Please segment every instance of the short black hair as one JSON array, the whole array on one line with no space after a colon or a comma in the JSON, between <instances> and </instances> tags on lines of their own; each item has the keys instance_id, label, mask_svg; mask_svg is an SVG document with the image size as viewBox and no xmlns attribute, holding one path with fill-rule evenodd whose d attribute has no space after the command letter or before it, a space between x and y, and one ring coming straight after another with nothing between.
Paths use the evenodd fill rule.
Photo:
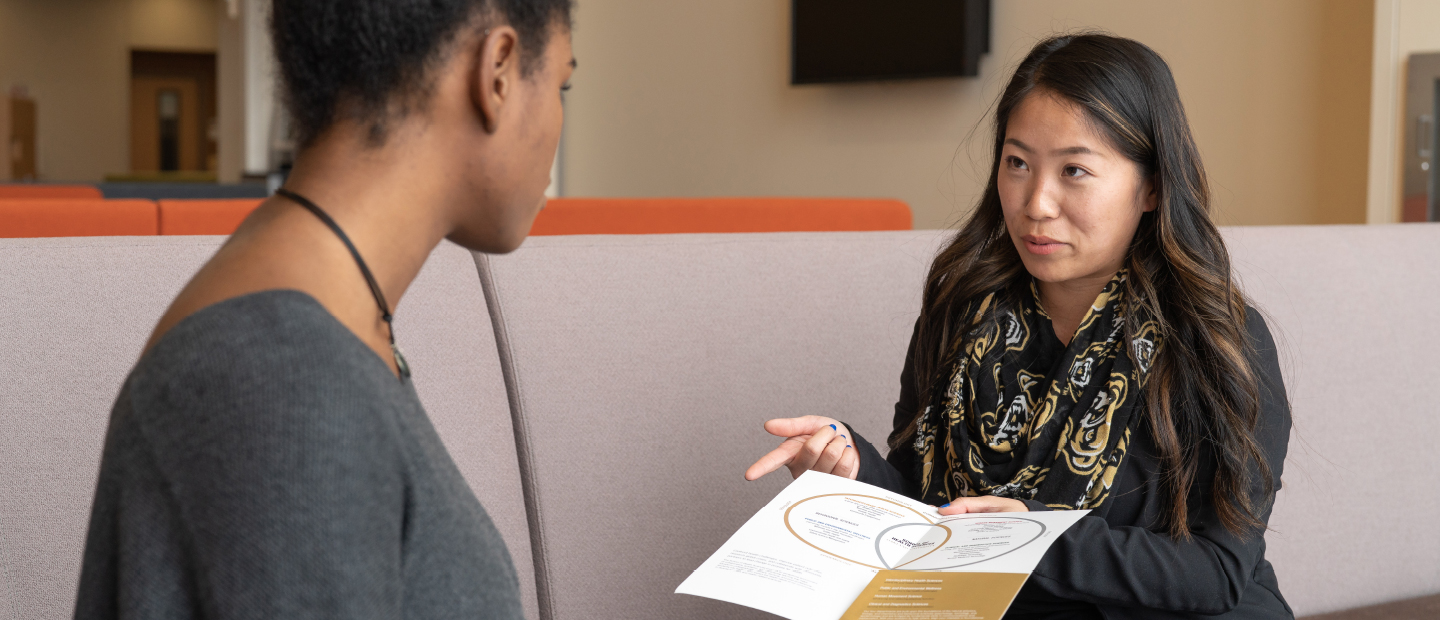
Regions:
<instances>
[{"instance_id":1,"label":"short black hair","mask_svg":"<svg viewBox=\"0 0 1440 620\"><path fill-rule=\"evenodd\" d=\"M520 37L522 75L529 75L543 58L553 24L569 26L573 0L273 0L270 26L286 104L298 146L304 148L343 115L370 124L370 143L383 144L388 123L407 114L413 106L425 103L433 83L432 71L460 30L479 16L513 27Z\"/></svg>"}]
</instances>

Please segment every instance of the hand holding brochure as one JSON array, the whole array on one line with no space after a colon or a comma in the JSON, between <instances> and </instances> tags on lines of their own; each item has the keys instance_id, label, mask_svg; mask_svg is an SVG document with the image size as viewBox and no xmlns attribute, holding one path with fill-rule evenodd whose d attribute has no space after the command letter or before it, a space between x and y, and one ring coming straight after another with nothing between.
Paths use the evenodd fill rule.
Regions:
<instances>
[{"instance_id":1,"label":"hand holding brochure","mask_svg":"<svg viewBox=\"0 0 1440 620\"><path fill-rule=\"evenodd\" d=\"M812 471L804 473L754 516L678 587L676 592L722 600L766 611L793 620L976 620L1000 618L1054 539L1089 511L1062 511L1027 513L988 513L940 516L936 508L870 485Z\"/></svg>"}]
</instances>

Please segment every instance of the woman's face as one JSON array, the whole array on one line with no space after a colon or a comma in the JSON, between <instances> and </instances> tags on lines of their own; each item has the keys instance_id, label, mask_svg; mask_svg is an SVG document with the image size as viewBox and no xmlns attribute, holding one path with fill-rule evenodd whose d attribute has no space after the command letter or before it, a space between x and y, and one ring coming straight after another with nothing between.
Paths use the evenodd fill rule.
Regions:
<instances>
[{"instance_id":1,"label":"woman's face","mask_svg":"<svg viewBox=\"0 0 1440 620\"><path fill-rule=\"evenodd\" d=\"M463 140L462 150L469 158L471 188L466 192L465 219L449 238L464 247L485 252L502 253L511 251L522 243L545 202L544 193L550 182L551 169L559 143L563 121L562 94L575 68L569 28L556 23L540 62L529 75L521 75L518 48L507 48L510 60L509 71L494 77L495 82L505 79L505 87L464 94L467 107L472 99L497 99L503 91L504 105L486 110L492 125L482 140ZM487 86L492 82L483 72L477 82ZM506 28L506 34L513 37L513 30Z\"/></svg>"},{"instance_id":2,"label":"woman's face","mask_svg":"<svg viewBox=\"0 0 1440 620\"><path fill-rule=\"evenodd\" d=\"M545 203L544 192L551 182L551 172L561 135L564 117L562 92L566 90L575 68L569 28L553 25L554 30L549 38L542 65L532 75L517 82L522 108L525 112L520 131L521 137L506 155L525 181L523 189L530 208L519 213L524 223L513 228L519 235L516 245L528 234L535 218Z\"/></svg>"},{"instance_id":3,"label":"woman's face","mask_svg":"<svg viewBox=\"0 0 1440 620\"><path fill-rule=\"evenodd\" d=\"M1007 230L1029 273L1044 283L1064 283L1084 279L1107 280L1124 265L1126 253L1143 213L1155 209L1156 200L1150 181L1142 176L1141 168L1113 147L1107 137L1099 132L1081 107L1049 92L1037 89L1023 99L1012 113L1006 127L997 182Z\"/></svg>"}]
</instances>

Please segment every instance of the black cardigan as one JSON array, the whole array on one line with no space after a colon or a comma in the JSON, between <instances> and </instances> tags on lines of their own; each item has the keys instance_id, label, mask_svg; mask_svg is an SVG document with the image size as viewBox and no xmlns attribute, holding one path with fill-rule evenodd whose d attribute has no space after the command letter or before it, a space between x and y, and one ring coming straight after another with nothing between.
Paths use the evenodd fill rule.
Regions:
<instances>
[{"instance_id":1,"label":"black cardigan","mask_svg":"<svg viewBox=\"0 0 1440 620\"><path fill-rule=\"evenodd\" d=\"M1014 602L1006 618L1179 618L1216 617L1232 620L1293 618L1293 613L1281 595L1273 568L1264 557L1264 529L1256 528L1239 537L1222 526L1208 491L1215 469L1209 447L1201 446L1203 467L1190 500L1191 540L1182 542L1171 537L1161 524L1166 505L1156 447L1147 426L1132 435L1130 450L1115 479L1108 515L1083 517L1053 544ZM1262 411L1256 434L1278 490L1290 432L1290 416L1274 342L1263 319L1252 309L1247 309L1247 327L1258 354L1253 363L1261 382ZM901 447L883 458L872 444L856 436L861 466L857 479L914 498L918 485L903 472L915 472L915 451ZM913 360L907 355L894 420L896 430L908 426L918 408L913 376ZM1031 511L1050 509L1037 501L1025 501ZM1268 522L1268 507L1260 517ZM911 356L916 346L912 335Z\"/></svg>"}]
</instances>

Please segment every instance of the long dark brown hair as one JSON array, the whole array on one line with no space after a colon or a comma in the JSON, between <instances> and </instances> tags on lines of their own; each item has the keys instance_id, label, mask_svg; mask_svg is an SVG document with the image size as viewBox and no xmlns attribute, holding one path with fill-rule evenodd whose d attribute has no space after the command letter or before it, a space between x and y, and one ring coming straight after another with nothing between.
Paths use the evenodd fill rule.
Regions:
<instances>
[{"instance_id":1,"label":"long dark brown hair","mask_svg":"<svg viewBox=\"0 0 1440 620\"><path fill-rule=\"evenodd\" d=\"M966 309L993 292L995 299L978 321L990 323L1028 291L1029 275L1007 233L997 183L1002 148L1010 115L1026 97L1040 89L1078 105L1118 150L1135 163L1152 182L1159 206L1143 215L1127 254L1127 340L1147 317L1157 321L1163 341L1148 376L1142 409L1159 452L1169 502L1163 525L1177 540L1190 537L1188 518L1202 466L1202 447L1208 447L1216 469L1209 491L1223 525L1237 535L1263 525L1259 518L1274 492L1269 468L1254 436L1260 409L1258 380L1250 362L1254 352L1245 327L1247 301L1233 280L1228 250L1209 216L1210 198L1206 175L1170 70L1161 57L1145 45L1129 39L1090 33L1052 37L1039 43L1019 65L996 106L993 159L987 187L976 208L934 262L926 279L913 363L920 408L916 419L890 436L891 449L904 449L914 436L918 419L943 387L956 356L978 323ZM1253 497L1256 483L1263 492Z\"/></svg>"}]
</instances>

